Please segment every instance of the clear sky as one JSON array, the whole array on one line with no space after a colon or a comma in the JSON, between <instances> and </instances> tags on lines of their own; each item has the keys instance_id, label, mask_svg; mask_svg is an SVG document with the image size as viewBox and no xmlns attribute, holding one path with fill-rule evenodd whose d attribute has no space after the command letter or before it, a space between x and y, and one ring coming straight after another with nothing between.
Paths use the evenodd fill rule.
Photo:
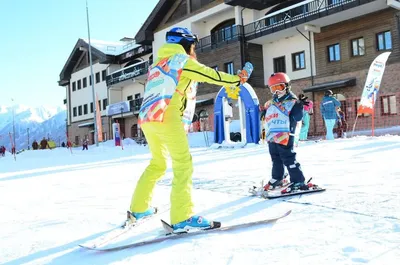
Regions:
<instances>
[{"instance_id":1,"label":"clear sky","mask_svg":"<svg viewBox=\"0 0 400 265\"><path fill-rule=\"evenodd\" d=\"M86 7L86 0L0 0L0 88L0 105L12 105L11 98L15 99L15 103L35 107L43 105L62 106L65 95L65 88L58 86L59 75L74 46L79 38L87 38ZM91 39L110 41L117 41L125 36L133 38L159 0L88 0L90 24Z\"/></svg>"}]
</instances>

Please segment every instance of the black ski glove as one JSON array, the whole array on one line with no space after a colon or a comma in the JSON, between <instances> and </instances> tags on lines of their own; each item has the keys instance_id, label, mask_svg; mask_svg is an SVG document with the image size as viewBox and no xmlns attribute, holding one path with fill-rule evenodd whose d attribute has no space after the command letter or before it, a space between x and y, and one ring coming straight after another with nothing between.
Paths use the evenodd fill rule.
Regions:
<instances>
[{"instance_id":1,"label":"black ski glove","mask_svg":"<svg viewBox=\"0 0 400 265\"><path fill-rule=\"evenodd\" d=\"M309 102L305 100L307 99L305 98L299 100L303 106L309 106Z\"/></svg>"},{"instance_id":2,"label":"black ski glove","mask_svg":"<svg viewBox=\"0 0 400 265\"><path fill-rule=\"evenodd\" d=\"M305 101L309 98L307 97L303 94L301 94L300 93L298 102L304 106L309 106L309 102L307 101Z\"/></svg>"}]
</instances>

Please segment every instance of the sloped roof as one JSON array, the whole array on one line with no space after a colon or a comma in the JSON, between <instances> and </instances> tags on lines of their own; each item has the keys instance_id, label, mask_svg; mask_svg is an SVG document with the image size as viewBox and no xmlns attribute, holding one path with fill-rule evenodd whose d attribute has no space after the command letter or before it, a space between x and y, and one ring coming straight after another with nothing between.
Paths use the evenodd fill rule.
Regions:
<instances>
[{"instance_id":1,"label":"sloped roof","mask_svg":"<svg viewBox=\"0 0 400 265\"><path fill-rule=\"evenodd\" d=\"M97 49L106 55L108 55L117 56L128 50L141 46L141 45L134 43L134 41L130 42L122 41L118 41L110 42L112 41L95 40L91 39L91 46ZM87 39L83 39L87 44L89 43Z\"/></svg>"},{"instance_id":2,"label":"sloped roof","mask_svg":"<svg viewBox=\"0 0 400 265\"><path fill-rule=\"evenodd\" d=\"M347 79L332 81L314 85L307 88L303 89L303 92L308 92L325 91L325 90L338 88L351 87L356 85L356 78L352 77Z\"/></svg>"},{"instance_id":3,"label":"sloped roof","mask_svg":"<svg viewBox=\"0 0 400 265\"><path fill-rule=\"evenodd\" d=\"M154 38L154 32L164 18L167 13L173 5L177 0L160 0L154 8L140 29L135 36L136 43L140 44L144 44L151 45ZM224 0L224 3L230 5L234 6L239 5L248 8L260 10L274 5L280 3L285 2L285 0Z\"/></svg>"},{"instance_id":4,"label":"sloped roof","mask_svg":"<svg viewBox=\"0 0 400 265\"><path fill-rule=\"evenodd\" d=\"M129 42L121 41L115 41L113 42L109 41L95 40L91 39L91 46L92 56L93 61L98 60L102 63L110 63L116 61L118 56L133 50L141 46L133 41ZM89 48L88 40L79 38L75 45L60 74L60 78L58 82L60 86L64 86L68 84L71 77L72 72L82 54L88 50ZM144 49L145 52L152 52L148 49Z\"/></svg>"},{"instance_id":5,"label":"sloped roof","mask_svg":"<svg viewBox=\"0 0 400 265\"><path fill-rule=\"evenodd\" d=\"M176 0L160 0L154 8L135 36L136 43L141 44L151 44L154 39L154 37L153 33L154 31L158 26L164 18L165 15L171 7L172 7Z\"/></svg>"},{"instance_id":6,"label":"sloped roof","mask_svg":"<svg viewBox=\"0 0 400 265\"><path fill-rule=\"evenodd\" d=\"M69 81L71 77L72 72L74 68L82 54L82 53L86 52L89 48L89 47L88 43L84 40L82 39L78 39L77 43L75 45L60 74L60 78L58 82L60 86L64 86L69 83ZM107 59L107 55L93 45L91 50L93 58L94 61L94 59L98 59L101 61L106 61Z\"/></svg>"},{"instance_id":7,"label":"sloped roof","mask_svg":"<svg viewBox=\"0 0 400 265\"><path fill-rule=\"evenodd\" d=\"M224 0L224 3L228 5L235 6L239 6L252 9L261 10L275 5L281 3L285 2L289 2L290 0L289 1L285 0Z\"/></svg>"}]
</instances>

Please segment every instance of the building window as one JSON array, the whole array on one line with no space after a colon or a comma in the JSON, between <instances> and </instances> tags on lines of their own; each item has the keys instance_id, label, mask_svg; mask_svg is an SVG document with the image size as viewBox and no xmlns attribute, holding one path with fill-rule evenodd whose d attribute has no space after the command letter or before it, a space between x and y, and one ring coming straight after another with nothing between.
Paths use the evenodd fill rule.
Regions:
<instances>
[{"instance_id":1,"label":"building window","mask_svg":"<svg viewBox=\"0 0 400 265\"><path fill-rule=\"evenodd\" d=\"M286 73L285 56L281 56L283 57L278 57L273 59L274 72L276 73L278 72L282 72Z\"/></svg>"},{"instance_id":2,"label":"building window","mask_svg":"<svg viewBox=\"0 0 400 265\"><path fill-rule=\"evenodd\" d=\"M85 104L84 103L83 110L84 115L88 114L88 106L89 105Z\"/></svg>"},{"instance_id":3,"label":"building window","mask_svg":"<svg viewBox=\"0 0 400 265\"><path fill-rule=\"evenodd\" d=\"M102 73L102 81L105 81L106 79L106 70L103 70Z\"/></svg>"},{"instance_id":4,"label":"building window","mask_svg":"<svg viewBox=\"0 0 400 265\"><path fill-rule=\"evenodd\" d=\"M131 95L126 97L128 98L127 99L128 101L133 100L133 96Z\"/></svg>"},{"instance_id":5,"label":"building window","mask_svg":"<svg viewBox=\"0 0 400 265\"><path fill-rule=\"evenodd\" d=\"M78 80L77 83L78 90L80 90L82 88L81 85L81 80Z\"/></svg>"},{"instance_id":6,"label":"building window","mask_svg":"<svg viewBox=\"0 0 400 265\"><path fill-rule=\"evenodd\" d=\"M359 38L351 41L352 52L352 56L361 56L365 54L365 45L364 40L363 38Z\"/></svg>"},{"instance_id":7,"label":"building window","mask_svg":"<svg viewBox=\"0 0 400 265\"><path fill-rule=\"evenodd\" d=\"M382 32L377 34L377 49L378 51L387 50L391 50L392 48L391 32L389 31L385 31L387 32Z\"/></svg>"},{"instance_id":8,"label":"building window","mask_svg":"<svg viewBox=\"0 0 400 265\"><path fill-rule=\"evenodd\" d=\"M101 100L98 100L98 105L100 111L101 109Z\"/></svg>"},{"instance_id":9,"label":"building window","mask_svg":"<svg viewBox=\"0 0 400 265\"><path fill-rule=\"evenodd\" d=\"M90 104L90 112L93 113L94 112L93 103L92 101Z\"/></svg>"},{"instance_id":10,"label":"building window","mask_svg":"<svg viewBox=\"0 0 400 265\"><path fill-rule=\"evenodd\" d=\"M72 85L72 91L76 91L76 82L73 82Z\"/></svg>"},{"instance_id":11,"label":"building window","mask_svg":"<svg viewBox=\"0 0 400 265\"><path fill-rule=\"evenodd\" d=\"M211 31L211 43L214 44L230 40L237 36L237 28L235 25L235 19L230 19L228 20L223 22L214 27Z\"/></svg>"},{"instance_id":12,"label":"building window","mask_svg":"<svg viewBox=\"0 0 400 265\"><path fill-rule=\"evenodd\" d=\"M87 77L83 78L83 88L87 87L87 78L85 78Z\"/></svg>"},{"instance_id":13,"label":"building window","mask_svg":"<svg viewBox=\"0 0 400 265\"><path fill-rule=\"evenodd\" d=\"M329 62L340 61L340 44L336 44L328 46L328 60Z\"/></svg>"},{"instance_id":14,"label":"building window","mask_svg":"<svg viewBox=\"0 0 400 265\"><path fill-rule=\"evenodd\" d=\"M78 106L78 115L81 116L82 114L82 106Z\"/></svg>"},{"instance_id":15,"label":"building window","mask_svg":"<svg viewBox=\"0 0 400 265\"><path fill-rule=\"evenodd\" d=\"M234 73L234 67L233 62L228 62L230 63L225 63L225 72L233 75Z\"/></svg>"},{"instance_id":16,"label":"building window","mask_svg":"<svg viewBox=\"0 0 400 265\"><path fill-rule=\"evenodd\" d=\"M75 107L73 107L73 117L76 117L77 115L77 108Z\"/></svg>"},{"instance_id":17,"label":"building window","mask_svg":"<svg viewBox=\"0 0 400 265\"><path fill-rule=\"evenodd\" d=\"M97 72L95 77L96 83L99 83L100 81L100 72Z\"/></svg>"},{"instance_id":18,"label":"building window","mask_svg":"<svg viewBox=\"0 0 400 265\"><path fill-rule=\"evenodd\" d=\"M392 96L382 96L381 99L381 114L384 115L390 115L397 114L396 96L394 95L390 95Z\"/></svg>"},{"instance_id":19,"label":"building window","mask_svg":"<svg viewBox=\"0 0 400 265\"><path fill-rule=\"evenodd\" d=\"M107 99L108 98L104 99L103 100L103 110L105 110L108 104Z\"/></svg>"},{"instance_id":20,"label":"building window","mask_svg":"<svg viewBox=\"0 0 400 265\"><path fill-rule=\"evenodd\" d=\"M92 76L89 76L89 84L91 87L92 83Z\"/></svg>"},{"instance_id":21,"label":"building window","mask_svg":"<svg viewBox=\"0 0 400 265\"><path fill-rule=\"evenodd\" d=\"M305 52L303 51L301 52L300 52L292 54L292 59L293 71L304 69L305 69Z\"/></svg>"}]
</instances>

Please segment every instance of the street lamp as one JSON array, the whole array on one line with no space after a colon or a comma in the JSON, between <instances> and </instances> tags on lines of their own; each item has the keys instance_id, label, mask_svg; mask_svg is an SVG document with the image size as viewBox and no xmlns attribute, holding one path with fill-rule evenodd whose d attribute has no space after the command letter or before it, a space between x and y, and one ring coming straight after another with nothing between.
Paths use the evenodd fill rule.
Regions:
<instances>
[{"instance_id":1,"label":"street lamp","mask_svg":"<svg viewBox=\"0 0 400 265\"><path fill-rule=\"evenodd\" d=\"M89 56L90 66L92 85L92 91L94 115L94 138L96 146L98 146L98 130L96 120L97 122L96 116L97 118L96 101L95 90L94 85L95 79L94 81L93 67L92 63L91 44L90 34L89 19L88 5L87 0L86 1L86 6L87 22L88 36Z\"/></svg>"}]
</instances>

